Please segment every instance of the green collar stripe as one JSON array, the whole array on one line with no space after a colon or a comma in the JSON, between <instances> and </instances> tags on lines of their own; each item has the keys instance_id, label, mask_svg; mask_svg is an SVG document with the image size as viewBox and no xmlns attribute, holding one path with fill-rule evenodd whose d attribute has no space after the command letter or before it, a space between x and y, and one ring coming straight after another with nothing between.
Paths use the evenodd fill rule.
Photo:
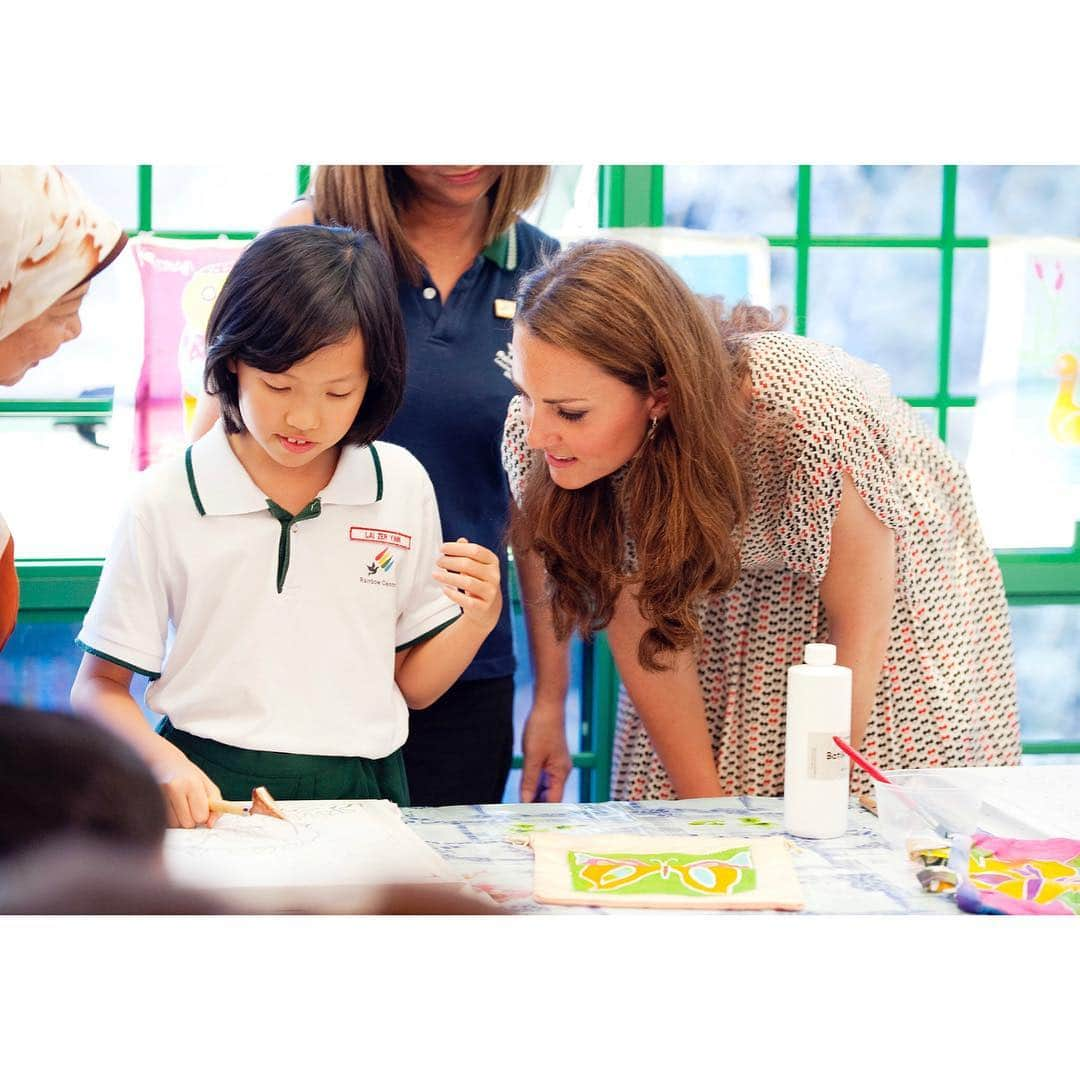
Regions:
<instances>
[{"instance_id":1,"label":"green collar stripe","mask_svg":"<svg viewBox=\"0 0 1080 1080\"><path fill-rule=\"evenodd\" d=\"M464 614L460 610L459 613L448 620L416 638L395 648L396 653L412 647L431 638L458 620Z\"/></svg>"},{"instance_id":2,"label":"green collar stripe","mask_svg":"<svg viewBox=\"0 0 1080 1080\"><path fill-rule=\"evenodd\" d=\"M93 648L77 637L75 644L87 653L140 675L146 676L153 681L161 677L161 673L147 670Z\"/></svg>"},{"instance_id":3,"label":"green collar stripe","mask_svg":"<svg viewBox=\"0 0 1080 1080\"><path fill-rule=\"evenodd\" d=\"M320 516L321 510L321 503L318 497L295 515L293 515L267 497L266 502L270 513L280 523L281 529L279 543L276 584L278 594L282 593L288 570L291 554L290 535L292 526L298 522Z\"/></svg>"},{"instance_id":4,"label":"green collar stripe","mask_svg":"<svg viewBox=\"0 0 1080 1080\"><path fill-rule=\"evenodd\" d=\"M376 473L377 488L375 502L381 501L383 490L383 477L380 459L374 444L369 444L369 448L371 452Z\"/></svg>"},{"instance_id":5,"label":"green collar stripe","mask_svg":"<svg viewBox=\"0 0 1080 1080\"><path fill-rule=\"evenodd\" d=\"M512 224L509 229L494 240L483 250L482 254L503 269L513 271L517 269L518 259L516 226Z\"/></svg>"},{"instance_id":6,"label":"green collar stripe","mask_svg":"<svg viewBox=\"0 0 1080 1080\"><path fill-rule=\"evenodd\" d=\"M195 480L192 462L192 451L193 447L189 445L186 450L185 457L186 472L190 491L194 504L200 516L205 516L206 512L200 499Z\"/></svg>"}]
</instances>

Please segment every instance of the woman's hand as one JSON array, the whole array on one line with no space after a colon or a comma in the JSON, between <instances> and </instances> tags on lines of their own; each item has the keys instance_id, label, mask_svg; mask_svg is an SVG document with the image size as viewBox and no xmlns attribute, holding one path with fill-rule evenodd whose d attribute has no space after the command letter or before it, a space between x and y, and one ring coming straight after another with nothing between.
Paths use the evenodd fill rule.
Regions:
<instances>
[{"instance_id":1,"label":"woman's hand","mask_svg":"<svg viewBox=\"0 0 1080 1080\"><path fill-rule=\"evenodd\" d=\"M442 583L444 594L463 609L463 618L478 625L488 634L498 621L502 605L499 561L494 553L481 545L469 543L465 537L442 545L443 554L437 561L438 569L433 573L434 578Z\"/></svg>"},{"instance_id":2,"label":"woman's hand","mask_svg":"<svg viewBox=\"0 0 1080 1080\"><path fill-rule=\"evenodd\" d=\"M221 814L210 810L210 801L221 801L221 792L207 775L171 744L165 743L170 752L163 755L161 763L154 763L152 769L161 787L166 806L168 827L193 828L199 825L213 826Z\"/></svg>"},{"instance_id":3,"label":"woman's hand","mask_svg":"<svg viewBox=\"0 0 1080 1080\"><path fill-rule=\"evenodd\" d=\"M554 708L534 703L525 723L522 745L524 759L520 789L520 801L525 802L543 801L556 803L562 800L566 779L572 767L565 734L565 716L562 706Z\"/></svg>"}]
</instances>

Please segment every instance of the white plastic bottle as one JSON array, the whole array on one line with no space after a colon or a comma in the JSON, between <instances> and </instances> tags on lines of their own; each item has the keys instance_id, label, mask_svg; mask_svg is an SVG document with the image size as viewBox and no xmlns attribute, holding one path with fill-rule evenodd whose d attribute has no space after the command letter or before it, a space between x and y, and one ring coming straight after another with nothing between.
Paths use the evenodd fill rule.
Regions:
<instances>
[{"instance_id":1,"label":"white plastic bottle","mask_svg":"<svg viewBox=\"0 0 1080 1080\"><path fill-rule=\"evenodd\" d=\"M791 667L788 671L785 756L784 825L786 831L799 837L821 839L841 836L847 829L850 760L833 741L834 736L850 740L851 721L852 674L850 669L836 664L836 646L826 643L810 643L805 646L804 664Z\"/></svg>"}]
</instances>

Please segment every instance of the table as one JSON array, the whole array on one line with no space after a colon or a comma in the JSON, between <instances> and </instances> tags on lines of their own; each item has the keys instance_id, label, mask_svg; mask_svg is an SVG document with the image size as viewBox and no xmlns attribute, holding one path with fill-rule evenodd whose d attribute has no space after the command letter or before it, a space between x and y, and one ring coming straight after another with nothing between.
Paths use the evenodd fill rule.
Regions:
<instances>
[{"instance_id":1,"label":"table","mask_svg":"<svg viewBox=\"0 0 1080 1080\"><path fill-rule=\"evenodd\" d=\"M560 828L586 832L748 837L782 834L782 799L744 796L733 798L587 804L513 804L403 809L404 821L471 885L492 896L504 911L523 914L582 915L623 914L663 916L670 912L538 904L532 898L533 855L530 848L509 839L525 839L531 831ZM852 800L846 835L829 841L792 838L794 865L804 892L805 906L802 912L784 914L905 914L958 915L955 903L947 897L925 893L918 884L913 867L900 852L887 848L878 834L875 817ZM777 913L739 912L743 916ZM731 912L705 912L713 917Z\"/></svg>"}]
</instances>

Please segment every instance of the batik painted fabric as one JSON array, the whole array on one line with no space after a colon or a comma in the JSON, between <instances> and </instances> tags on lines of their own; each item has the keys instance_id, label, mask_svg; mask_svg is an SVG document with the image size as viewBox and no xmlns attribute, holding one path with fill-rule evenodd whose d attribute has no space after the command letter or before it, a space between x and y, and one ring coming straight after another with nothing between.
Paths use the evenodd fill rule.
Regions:
<instances>
[{"instance_id":1,"label":"batik painted fabric","mask_svg":"<svg viewBox=\"0 0 1080 1080\"><path fill-rule=\"evenodd\" d=\"M530 840L535 856L534 896L539 903L631 907L796 910L803 908L802 893L783 837L753 838L569 834L549 832L533 834Z\"/></svg>"},{"instance_id":2,"label":"batik painted fabric","mask_svg":"<svg viewBox=\"0 0 1080 1080\"><path fill-rule=\"evenodd\" d=\"M92 204L74 181L52 166L0 166L0 340L38 316L63 296L105 267L122 249L127 238L121 226Z\"/></svg>"},{"instance_id":3,"label":"batik painted fabric","mask_svg":"<svg viewBox=\"0 0 1080 1080\"><path fill-rule=\"evenodd\" d=\"M1070 839L1020 840L977 834L972 839L967 861L966 879L957 890L957 904L963 911L979 914L1080 915L1080 841Z\"/></svg>"},{"instance_id":4,"label":"batik painted fabric","mask_svg":"<svg viewBox=\"0 0 1080 1080\"><path fill-rule=\"evenodd\" d=\"M17 615L19 596L19 584L14 565L14 546L9 529L2 516L0 516L0 649L2 649L13 632Z\"/></svg>"},{"instance_id":5,"label":"batik painted fabric","mask_svg":"<svg viewBox=\"0 0 1080 1080\"><path fill-rule=\"evenodd\" d=\"M842 473L849 473L862 500L896 535L897 583L888 647L862 749L882 769L1020 764L1020 743L1008 612L999 567L979 528L966 474L910 407L891 395L885 373L834 348L781 332L750 335L746 344L753 388L751 425L745 448L752 502L741 548L742 574L728 592L706 598L700 606L703 641L698 668L717 772L725 795L777 796L783 793L786 669L802 661L804 643L827 639L829 630L818 590L829 564L831 532L840 501ZM614 746L612 793L619 800L673 798L674 790L626 693L621 689ZM528 470L543 463L527 447L519 397L510 406L503 444L504 466L518 502ZM857 794L870 793L869 777L854 771L852 787ZM632 543L627 552L628 570L636 565Z\"/></svg>"}]
</instances>

